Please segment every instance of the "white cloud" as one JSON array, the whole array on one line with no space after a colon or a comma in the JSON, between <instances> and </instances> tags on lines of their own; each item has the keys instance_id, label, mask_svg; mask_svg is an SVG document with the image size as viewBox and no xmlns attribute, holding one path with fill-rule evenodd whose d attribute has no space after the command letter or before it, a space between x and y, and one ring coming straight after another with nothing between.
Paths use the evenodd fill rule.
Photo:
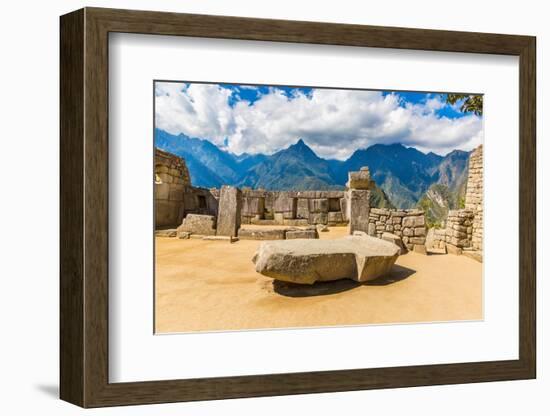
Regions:
<instances>
[{"instance_id":1,"label":"white cloud","mask_svg":"<svg viewBox=\"0 0 550 416\"><path fill-rule=\"evenodd\" d=\"M228 100L232 91L213 84L156 83L156 126L173 134L183 133L190 136L207 139L219 146L224 146L224 139L228 140L227 149L237 154L245 152L271 154L294 143L301 137L320 157L342 159L349 157L357 148L365 148L376 143L401 143L407 146L413 146L425 152L432 151L439 154L445 154L454 149L470 150L482 142L483 135L481 118L474 115L468 115L458 118L441 117L436 112L448 105L437 95L430 95L421 103L403 105L399 96L395 94L384 95L380 92L370 91L315 89L308 95L298 91L290 98L280 89L272 88L252 104L246 101L239 101L230 107Z\"/></svg>"}]
</instances>

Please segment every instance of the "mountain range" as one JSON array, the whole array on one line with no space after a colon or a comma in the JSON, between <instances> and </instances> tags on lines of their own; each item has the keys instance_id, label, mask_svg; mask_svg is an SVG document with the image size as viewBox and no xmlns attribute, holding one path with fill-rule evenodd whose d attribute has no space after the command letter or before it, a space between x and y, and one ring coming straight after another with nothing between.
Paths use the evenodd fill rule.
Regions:
<instances>
[{"instance_id":1,"label":"mountain range","mask_svg":"<svg viewBox=\"0 0 550 416\"><path fill-rule=\"evenodd\" d=\"M235 155L219 148L208 140L189 137L183 134L175 135L155 129L155 146L185 159L194 186L209 187L219 187L224 184L270 190L319 190L344 189L349 171L356 171L367 165L378 187L373 194L377 206L387 207L410 208L421 205L428 211L432 211L434 221L449 209L457 207L465 192L469 152L455 150L443 157L431 152L426 154L412 147L406 147L401 144L376 144L364 149L358 149L345 161L320 158L301 138L294 144L271 155L257 154L247 154Z\"/></svg>"}]
</instances>

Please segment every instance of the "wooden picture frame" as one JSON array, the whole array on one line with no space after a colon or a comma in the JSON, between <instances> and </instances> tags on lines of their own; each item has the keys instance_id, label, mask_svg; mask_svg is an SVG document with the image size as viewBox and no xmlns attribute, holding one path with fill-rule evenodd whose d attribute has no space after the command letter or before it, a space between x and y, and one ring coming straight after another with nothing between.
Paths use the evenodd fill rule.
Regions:
<instances>
[{"instance_id":1,"label":"wooden picture frame","mask_svg":"<svg viewBox=\"0 0 550 416\"><path fill-rule=\"evenodd\" d=\"M61 190L60 243L60 395L62 399L83 407L93 407L328 392L526 379L536 377L536 151L535 147L536 109L535 82L536 42L534 37L523 36L275 20L92 8L86 8L61 16L60 62L61 66L60 119L61 150L60 184ZM520 69L519 114L520 205L519 300L519 360L514 360L297 373L122 383L110 383L108 377L108 139L108 36L110 32L286 42L508 55L518 56Z\"/></svg>"}]
</instances>

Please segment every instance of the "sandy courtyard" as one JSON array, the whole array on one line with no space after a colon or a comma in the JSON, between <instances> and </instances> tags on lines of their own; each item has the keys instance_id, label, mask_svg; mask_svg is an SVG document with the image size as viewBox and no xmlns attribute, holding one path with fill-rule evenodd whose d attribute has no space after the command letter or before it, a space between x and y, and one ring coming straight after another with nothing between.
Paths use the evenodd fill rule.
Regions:
<instances>
[{"instance_id":1,"label":"sandy courtyard","mask_svg":"<svg viewBox=\"0 0 550 416\"><path fill-rule=\"evenodd\" d=\"M222 241L156 237L155 319L156 333L326 326L482 319L482 264L464 256L407 254L399 257L390 275L365 284L344 280L306 286L297 286L280 283L256 273L251 259L261 241L242 240L232 244ZM331 227L329 232L320 233L321 239L333 239L346 235L346 227Z\"/></svg>"}]
</instances>

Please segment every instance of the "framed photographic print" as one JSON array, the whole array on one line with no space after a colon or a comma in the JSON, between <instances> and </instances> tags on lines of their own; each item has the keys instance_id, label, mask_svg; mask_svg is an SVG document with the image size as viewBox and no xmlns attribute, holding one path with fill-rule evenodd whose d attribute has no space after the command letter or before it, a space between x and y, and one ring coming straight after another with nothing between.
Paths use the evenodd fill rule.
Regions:
<instances>
[{"instance_id":1,"label":"framed photographic print","mask_svg":"<svg viewBox=\"0 0 550 416\"><path fill-rule=\"evenodd\" d=\"M525 379L536 375L535 292L535 159L535 37L90 8L61 16L61 399L85 407L92 407Z\"/></svg>"}]
</instances>

